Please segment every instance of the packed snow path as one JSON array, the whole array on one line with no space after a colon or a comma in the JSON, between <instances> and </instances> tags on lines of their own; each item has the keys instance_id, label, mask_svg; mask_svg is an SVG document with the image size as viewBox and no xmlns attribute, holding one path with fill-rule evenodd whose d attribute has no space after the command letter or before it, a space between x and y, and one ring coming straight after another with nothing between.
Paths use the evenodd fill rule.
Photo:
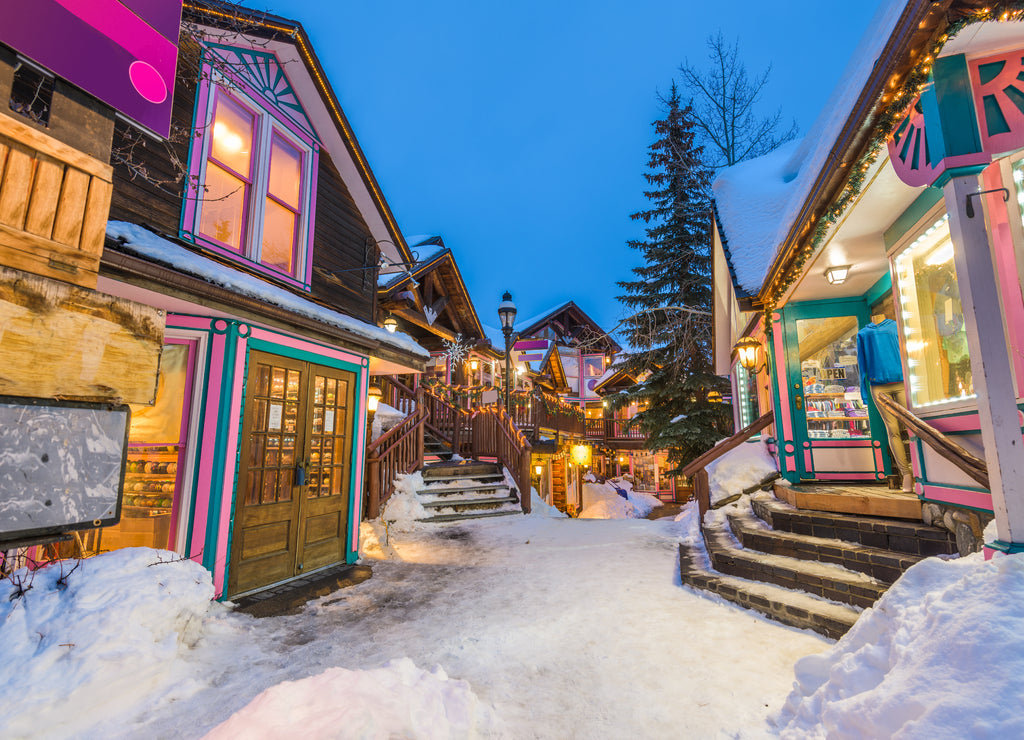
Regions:
<instances>
[{"instance_id":1,"label":"packed snow path","mask_svg":"<svg viewBox=\"0 0 1024 740\"><path fill-rule=\"evenodd\" d=\"M199 737L244 707L263 690L280 682L315 676L332 667L373 670L401 657L428 671L440 666L451 679L463 679L497 719L482 734L521 738L571 738L760 736L769 732L764 718L782 704L792 686L794 660L828 646L820 637L786 628L698 595L678 585L677 549L684 525L670 520L568 520L536 515L429 527L392 535L387 560L363 559L375 569L372 580L313 602L299 615L265 619L224 612L208 620L198 643L171 666L164 681L143 696L117 705L120 714L78 718L74 725L87 736Z\"/></svg>"}]
</instances>

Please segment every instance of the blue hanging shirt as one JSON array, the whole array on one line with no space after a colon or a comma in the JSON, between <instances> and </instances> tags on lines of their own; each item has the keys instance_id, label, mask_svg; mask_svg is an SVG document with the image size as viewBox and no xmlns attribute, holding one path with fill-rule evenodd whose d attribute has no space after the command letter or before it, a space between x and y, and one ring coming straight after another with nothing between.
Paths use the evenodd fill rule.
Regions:
<instances>
[{"instance_id":1,"label":"blue hanging shirt","mask_svg":"<svg viewBox=\"0 0 1024 740\"><path fill-rule=\"evenodd\" d=\"M868 399L868 386L894 382L903 381L903 371L899 346L898 328L896 322L889 318L877 324L869 324L859 330L857 337L858 362L860 367L860 381L862 398Z\"/></svg>"}]
</instances>

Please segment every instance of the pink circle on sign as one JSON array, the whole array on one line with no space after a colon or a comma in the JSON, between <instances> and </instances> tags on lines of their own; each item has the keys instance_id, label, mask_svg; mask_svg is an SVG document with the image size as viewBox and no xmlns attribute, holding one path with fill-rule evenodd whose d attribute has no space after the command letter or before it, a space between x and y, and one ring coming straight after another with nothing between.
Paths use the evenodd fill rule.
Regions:
<instances>
[{"instance_id":1,"label":"pink circle on sign","mask_svg":"<svg viewBox=\"0 0 1024 740\"><path fill-rule=\"evenodd\" d=\"M129 77L134 87L140 95L148 101L155 104L162 103L167 97L167 87L159 72L151 65L145 61L137 60L129 66Z\"/></svg>"}]
</instances>

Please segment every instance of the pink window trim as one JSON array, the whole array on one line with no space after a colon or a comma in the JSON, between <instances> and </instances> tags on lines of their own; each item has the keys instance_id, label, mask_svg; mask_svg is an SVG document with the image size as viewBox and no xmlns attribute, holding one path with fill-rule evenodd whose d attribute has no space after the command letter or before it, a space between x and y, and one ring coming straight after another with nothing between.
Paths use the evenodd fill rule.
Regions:
<instances>
[{"instance_id":1,"label":"pink window trim","mask_svg":"<svg viewBox=\"0 0 1024 740\"><path fill-rule=\"evenodd\" d=\"M277 112L274 105L255 90L244 79L225 71L230 83L260 104L258 112L271 116L276 124L297 138L309 148L308 155L310 159L310 174L307 191L302 194L302 207L308 215L306 228L301 236L306 246L302 279L249 259L229 246L208 237L200 235L198 223L199 215L198 200L187 195L184 199L181 237L233 261L243 263L247 268L288 285L299 288L307 292L311 289L319 157L319 143L305 131ZM189 175L197 180L205 164L205 130L201 130L191 145L189 160ZM210 97L218 87L209 80L210 75L202 75L197 90L195 110L204 116L209 109Z\"/></svg>"}]
</instances>

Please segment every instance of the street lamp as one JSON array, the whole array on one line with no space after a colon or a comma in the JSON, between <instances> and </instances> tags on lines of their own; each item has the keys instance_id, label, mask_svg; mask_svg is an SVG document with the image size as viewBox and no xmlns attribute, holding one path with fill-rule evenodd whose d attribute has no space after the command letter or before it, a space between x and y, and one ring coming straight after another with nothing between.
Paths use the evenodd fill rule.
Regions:
<instances>
[{"instance_id":1,"label":"street lamp","mask_svg":"<svg viewBox=\"0 0 1024 740\"><path fill-rule=\"evenodd\" d=\"M498 308L498 312L505 341L505 397L504 401L506 409L510 409L510 398L511 364L510 356L512 344L512 332L517 312L517 308L513 302L510 292L506 291L502 297L502 301Z\"/></svg>"}]
</instances>

